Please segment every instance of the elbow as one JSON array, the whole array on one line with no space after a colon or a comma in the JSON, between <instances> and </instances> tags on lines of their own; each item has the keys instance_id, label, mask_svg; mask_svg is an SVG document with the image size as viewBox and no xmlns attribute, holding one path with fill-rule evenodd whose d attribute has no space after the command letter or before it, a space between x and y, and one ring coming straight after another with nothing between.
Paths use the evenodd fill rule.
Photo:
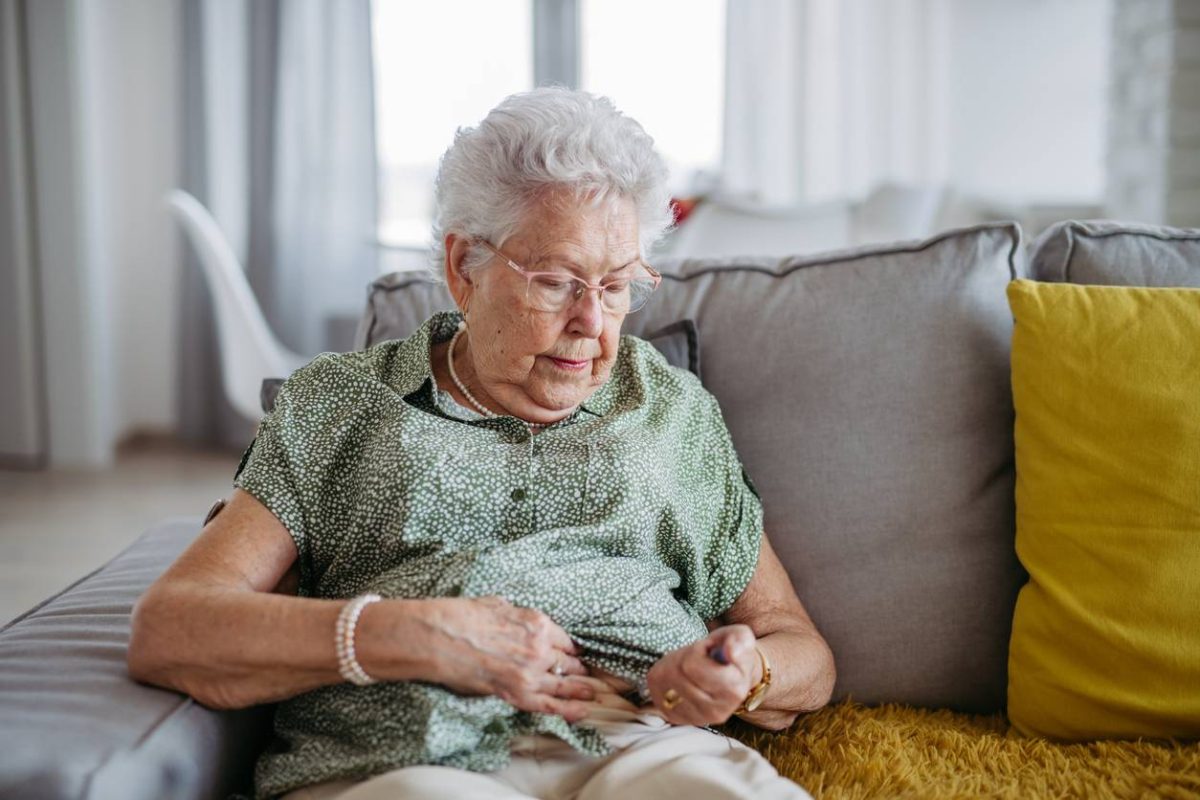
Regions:
<instances>
[{"instance_id":1,"label":"elbow","mask_svg":"<svg viewBox=\"0 0 1200 800\"><path fill-rule=\"evenodd\" d=\"M800 716L799 712L789 711L780 711L769 714L763 714L761 718L754 721L755 725L768 731L776 732L788 731Z\"/></svg>"},{"instance_id":2,"label":"elbow","mask_svg":"<svg viewBox=\"0 0 1200 800\"><path fill-rule=\"evenodd\" d=\"M814 711L824 707L831 702L836 682L836 666L833 654L827 643L821 637L819 650L821 654L815 678L810 685L810 693L803 711Z\"/></svg>"},{"instance_id":3,"label":"elbow","mask_svg":"<svg viewBox=\"0 0 1200 800\"><path fill-rule=\"evenodd\" d=\"M158 643L153 632L155 628L151 620L154 613L154 601L149 590L135 604L131 613L130 634L126 656L127 671L131 679L140 683L162 685L160 676L162 672Z\"/></svg>"},{"instance_id":4,"label":"elbow","mask_svg":"<svg viewBox=\"0 0 1200 800\"><path fill-rule=\"evenodd\" d=\"M130 623L130 635L126 655L126 664L129 677L137 682L177 691L196 696L179 682L179 678L187 672L173 655L174 643L169 632L177 627L177 620L172 619L171 602L153 585L138 600L132 609Z\"/></svg>"},{"instance_id":5,"label":"elbow","mask_svg":"<svg viewBox=\"0 0 1200 800\"><path fill-rule=\"evenodd\" d=\"M179 629L179 619L174 610L179 605L171 600L169 591L152 586L135 604L131 614L130 635L126 656L126 664L129 677L134 681L178 692L189 696L201 705L214 710L237 710L255 705L255 701L230 690L226 682L215 678L201 666L180 658L177 648L178 641L171 633Z\"/></svg>"}]
</instances>

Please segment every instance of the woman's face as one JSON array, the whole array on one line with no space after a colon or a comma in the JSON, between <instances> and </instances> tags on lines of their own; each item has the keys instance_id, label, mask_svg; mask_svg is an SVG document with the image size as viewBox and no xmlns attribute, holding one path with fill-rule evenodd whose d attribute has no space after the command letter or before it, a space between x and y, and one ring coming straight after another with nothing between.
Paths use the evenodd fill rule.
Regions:
<instances>
[{"instance_id":1,"label":"woman's face","mask_svg":"<svg viewBox=\"0 0 1200 800\"><path fill-rule=\"evenodd\" d=\"M460 343L455 354L455 367L474 396L487 407L534 422L551 422L566 416L607 381L616 357L624 314L604 310L596 292L590 291L558 313L535 310L526 303L527 279L497 257L464 276L457 270L469 247L467 242L452 235L447 237L447 282L460 308L467 311L467 347ZM500 247L504 255L528 271L568 272L596 285L612 273L628 275L640 258L637 217L633 203L625 197L607 206L580 205L568 196L552 194L532 207L520 229Z\"/></svg>"}]
</instances>

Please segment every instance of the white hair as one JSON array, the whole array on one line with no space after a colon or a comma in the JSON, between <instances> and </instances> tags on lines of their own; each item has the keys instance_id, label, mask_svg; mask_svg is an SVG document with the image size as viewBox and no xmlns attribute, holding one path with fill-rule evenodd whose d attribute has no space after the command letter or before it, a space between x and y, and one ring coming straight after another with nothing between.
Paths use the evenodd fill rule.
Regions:
<instances>
[{"instance_id":1,"label":"white hair","mask_svg":"<svg viewBox=\"0 0 1200 800\"><path fill-rule=\"evenodd\" d=\"M608 98L560 87L545 87L507 97L474 128L458 128L452 145L442 157L436 179L432 261L436 274L441 275L446 256L444 240L448 233L487 240L499 247L516 232L532 203L550 189L567 189L578 202L609 204L621 197L630 199L636 208L642 257L669 229L673 221L665 163L653 147L653 140L638 122L618 111ZM479 247L466 256L462 266L467 270L483 265L491 254Z\"/></svg>"}]
</instances>

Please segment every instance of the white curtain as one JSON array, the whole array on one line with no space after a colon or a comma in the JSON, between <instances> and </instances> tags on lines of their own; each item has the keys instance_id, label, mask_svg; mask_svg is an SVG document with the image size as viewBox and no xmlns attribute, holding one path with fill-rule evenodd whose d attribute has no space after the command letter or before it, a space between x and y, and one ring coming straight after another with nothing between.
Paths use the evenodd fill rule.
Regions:
<instances>
[{"instance_id":1,"label":"white curtain","mask_svg":"<svg viewBox=\"0 0 1200 800\"><path fill-rule=\"evenodd\" d=\"M377 275L376 204L377 190L369 0L186 0L184 7L184 186L211 210L242 263L269 324L285 345L302 355L347 348L370 281ZM180 416L185 437L243 447L253 433L253 425L239 418L225 400L221 387L213 317L206 288L194 263L184 269L181 303Z\"/></svg>"},{"instance_id":2,"label":"white curtain","mask_svg":"<svg viewBox=\"0 0 1200 800\"><path fill-rule=\"evenodd\" d=\"M310 353L351 343L331 342L322 323L361 314L368 284L377 274L377 180L369 3L365 0L287 0L280 5L278 68L274 133L273 229L274 233L277 306L280 334L301 352Z\"/></svg>"},{"instance_id":3,"label":"white curtain","mask_svg":"<svg viewBox=\"0 0 1200 800\"><path fill-rule=\"evenodd\" d=\"M928 182L944 179L946 168L945 114L948 0L742 0L728 3L726 109L720 194L728 203L770 209L793 209L832 200L858 200L882 183Z\"/></svg>"}]
</instances>

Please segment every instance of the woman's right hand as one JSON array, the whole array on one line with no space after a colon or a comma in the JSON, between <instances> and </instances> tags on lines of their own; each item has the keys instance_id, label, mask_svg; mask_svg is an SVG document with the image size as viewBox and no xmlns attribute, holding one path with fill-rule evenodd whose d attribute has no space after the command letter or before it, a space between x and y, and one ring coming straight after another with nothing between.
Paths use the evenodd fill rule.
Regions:
<instances>
[{"instance_id":1,"label":"woman's right hand","mask_svg":"<svg viewBox=\"0 0 1200 800\"><path fill-rule=\"evenodd\" d=\"M501 597L475 598L431 598L415 601L385 601L367 606L361 618L357 635L362 661L367 672L386 679L387 667L379 660L387 658L387 650L403 645L406 659L422 661L429 679L463 695L495 695L523 711L558 714L573 722L584 718L588 708L582 701L594 699L594 688L576 676L585 676L589 672L578 658L578 649L565 630L539 610L514 606ZM389 624L390 610L408 617L404 624ZM378 673L372 671L372 663L377 664ZM402 635L405 630L417 635Z\"/></svg>"}]
</instances>

